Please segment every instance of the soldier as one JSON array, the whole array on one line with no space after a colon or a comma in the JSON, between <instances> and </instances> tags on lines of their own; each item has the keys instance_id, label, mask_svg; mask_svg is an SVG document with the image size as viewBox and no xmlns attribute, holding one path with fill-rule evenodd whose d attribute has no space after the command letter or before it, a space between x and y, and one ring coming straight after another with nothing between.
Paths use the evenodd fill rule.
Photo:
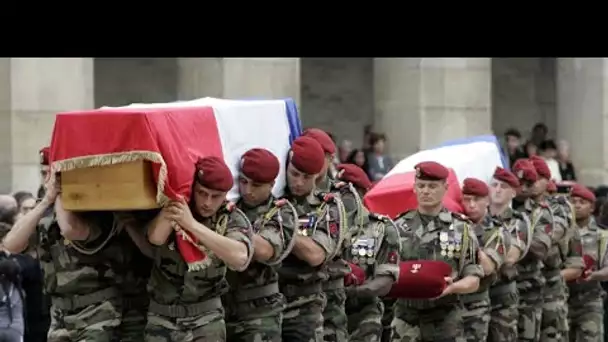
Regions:
<instances>
[{"instance_id":1,"label":"soldier","mask_svg":"<svg viewBox=\"0 0 608 342\"><path fill-rule=\"evenodd\" d=\"M502 267L506 255L506 251L510 248L511 242L500 220L492 218L488 211L489 202L489 187L482 181L475 178L466 178L463 182L462 188L463 200L462 200L465 213L473 223L472 228L484 253L480 253L479 260L484 270L484 275L476 292L461 296L464 307L463 320L466 340L471 342L486 341L488 337L488 332L490 320L490 309L489 286L496 280L495 272Z\"/></svg>"},{"instance_id":2,"label":"soldier","mask_svg":"<svg viewBox=\"0 0 608 342\"><path fill-rule=\"evenodd\" d=\"M400 279L404 273L418 274L421 270L426 272L426 260L437 260L448 264L451 273L443 282L446 286L436 299L412 299L406 298L398 299L395 305L392 342L419 341L464 341L464 330L462 318L462 307L457 296L475 292L479 288L480 278L484 276L483 268L477 263L478 243L463 215L448 212L442 205L442 200L446 192L448 171L444 166L435 162L423 162L416 165L416 176L414 189L418 202L418 209L407 212L398 217L395 223L401 236L401 260L415 260L413 264L402 264ZM400 281L395 287L411 287L417 284L404 283ZM406 265L411 265L411 269L403 270ZM419 290L431 291L418 286ZM427 266L438 267L434 263Z\"/></svg>"},{"instance_id":3,"label":"soldier","mask_svg":"<svg viewBox=\"0 0 608 342\"><path fill-rule=\"evenodd\" d=\"M581 253L580 237L576 231L572 231L569 227L569 218L562 205L554 206L546 199L546 189L552 173L544 160L539 157L532 157L530 160L538 175L538 179L533 188L531 199L536 205L540 203L549 207L553 219L552 224L545 226L552 240L552 246L543 262L544 263L543 274L546 280L543 296L543 308L541 328L541 341L560 341L568 339L568 335L566 286L564 280L568 281L577 279L582 273L584 265Z\"/></svg>"},{"instance_id":4,"label":"soldier","mask_svg":"<svg viewBox=\"0 0 608 342\"><path fill-rule=\"evenodd\" d=\"M59 196L60 186L58 175L51 171L47 180L44 197L35 208L22 217L4 239L3 246L12 253L19 253L27 248L32 236L36 231L39 236L38 250L45 277L45 291L52 299L51 324L48 336L48 342L77 341L112 341L118 337L117 328L121 322L122 308L120 265L124 265L124 251L121 245L113 239L117 231L117 223L111 213L74 213L64 210ZM54 212L48 221L39 224L46 211L54 204Z\"/></svg>"},{"instance_id":5,"label":"soldier","mask_svg":"<svg viewBox=\"0 0 608 342\"><path fill-rule=\"evenodd\" d=\"M302 135L312 138L318 142L322 148L325 154L325 159L322 171L320 172L316 182L316 189L325 192L332 192L335 181L334 177L335 175L332 169L333 162L336 151L336 147L334 142L326 132L317 128L311 128L304 131Z\"/></svg>"},{"instance_id":6,"label":"soldier","mask_svg":"<svg viewBox=\"0 0 608 342\"><path fill-rule=\"evenodd\" d=\"M576 224L580 232L586 266L586 270L581 278L576 281L569 282L569 297L570 341L577 342L598 342L604 340L604 327L603 318L604 312L602 296L605 294L599 282L608 280L608 232L598 227L592 214L594 209L595 195L582 185L576 184L572 187L571 196L576 213Z\"/></svg>"},{"instance_id":7,"label":"soldier","mask_svg":"<svg viewBox=\"0 0 608 342\"><path fill-rule=\"evenodd\" d=\"M520 181L521 189L516 207L514 202L514 209L528 217L530 221L530 225L533 236L528 254L517 265L517 275L516 280L520 298L519 308L518 335L519 341L532 341L536 342L540 340L543 300L543 291L546 281L542 271L543 265L542 260L544 260L552 246L552 242L549 233L551 232L552 216L548 205L543 202L537 203L531 197L533 188L538 179L538 175L534 167L529 160L521 159L514 163L512 169Z\"/></svg>"},{"instance_id":8,"label":"soldier","mask_svg":"<svg viewBox=\"0 0 608 342\"><path fill-rule=\"evenodd\" d=\"M295 241L294 234L298 218L294 208L286 199L277 199L272 196L271 191L280 168L279 159L268 150L257 148L247 151L241 158L239 182L240 199L236 206L243 211L253 225L254 234L253 238L254 248L253 261L245 271L239 272L228 271L227 277L231 291L225 296L227 340L238 342L281 342L283 312L285 305L285 298L279 291L277 269L285 257L290 253Z\"/></svg>"},{"instance_id":9,"label":"soldier","mask_svg":"<svg viewBox=\"0 0 608 342\"><path fill-rule=\"evenodd\" d=\"M348 316L348 341L355 342L380 342L382 336L383 328L381 320L383 315L383 304L379 296L383 296L388 293L392 285L399 277L399 260L400 248L399 235L392 221L386 217L370 213L361 205L356 216L361 223L350 227L351 234L350 247L344 250L345 260L348 260L352 271L345 279L347 297L346 306L346 312ZM363 169L353 164L340 164L337 168L338 187L343 188L351 185L361 198L372 185Z\"/></svg>"},{"instance_id":10,"label":"soldier","mask_svg":"<svg viewBox=\"0 0 608 342\"><path fill-rule=\"evenodd\" d=\"M325 158L323 150L319 143L310 137L303 136L294 140L289 156L289 162L287 168L287 198L295 205L301 223L292 252L284 261L279 271L279 281L281 292L286 296L287 304L284 316L282 337L284 341L302 342L323 341L323 311L326 299L322 291L322 282L328 279L327 265L341 250L342 241L347 231L345 210L338 197L315 190L316 177L322 172Z\"/></svg>"},{"instance_id":11,"label":"soldier","mask_svg":"<svg viewBox=\"0 0 608 342\"><path fill-rule=\"evenodd\" d=\"M517 274L516 265L527 253L530 248L540 248L541 252L546 251L543 244L537 241L532 246L532 236L528 218L509 207L519 187L519 182L516 176L507 170L497 167L490 185L490 213L493 217L502 221L511 237L511 244L502 267L497 272L497 281L490 287L491 317L488 335L488 341L492 342L513 341L518 341L518 308L519 296L515 280Z\"/></svg>"},{"instance_id":12,"label":"soldier","mask_svg":"<svg viewBox=\"0 0 608 342\"><path fill-rule=\"evenodd\" d=\"M119 328L120 342L139 342L144 340L144 330L147 323L147 315L149 304L149 297L146 290L152 265L153 249L145 236L144 229L147 223L157 215L156 210L149 211L129 212L120 212L115 215L122 227L118 239L123 245L125 256L125 264L122 268L123 285L122 320Z\"/></svg>"},{"instance_id":13,"label":"soldier","mask_svg":"<svg viewBox=\"0 0 608 342\"><path fill-rule=\"evenodd\" d=\"M325 341L346 342L348 334L348 327L347 316L345 310L346 295L344 287L344 277L349 271L348 265L342 257L342 249L328 263L327 274L328 278L323 284L323 290L327 299L323 314L324 321L323 332ZM336 149L334 142L328 134L322 130L316 128L306 129L303 135L312 138L318 142L324 151L325 157L323 168L317 179L316 184L317 189L323 192L337 192L346 196L341 197L345 207L349 226L353 224L354 216L358 211L361 202L357 194L350 191L350 187L344 187L341 189L336 189L333 174L331 169Z\"/></svg>"},{"instance_id":14,"label":"soldier","mask_svg":"<svg viewBox=\"0 0 608 342\"><path fill-rule=\"evenodd\" d=\"M246 269L253 255L251 223L243 213L225 200L226 195L233 185L233 178L231 172L222 159L212 156L199 159L195 166L190 204L183 199L168 203L149 226L148 239L154 245L159 246L155 250L155 261L148 286L150 301L147 325L145 331L146 341L177 341L181 342L194 341L226 341L226 331L221 296L229 290L225 276L227 267L236 271L242 271Z\"/></svg>"}]
</instances>

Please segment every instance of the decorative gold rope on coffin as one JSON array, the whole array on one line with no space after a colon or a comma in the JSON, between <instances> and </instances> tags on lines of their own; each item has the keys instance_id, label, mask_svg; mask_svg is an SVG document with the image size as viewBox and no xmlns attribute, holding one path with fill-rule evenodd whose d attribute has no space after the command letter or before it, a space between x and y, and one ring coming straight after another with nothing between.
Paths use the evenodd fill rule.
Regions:
<instances>
[{"instance_id":1,"label":"decorative gold rope on coffin","mask_svg":"<svg viewBox=\"0 0 608 342\"><path fill-rule=\"evenodd\" d=\"M84 168L99 166L104 166L139 161L143 160L161 164L157 182L157 194L156 198L157 202L160 206L164 206L169 200L164 193L164 189L167 176L167 167L160 153L147 151L130 151L128 152L123 152L99 155L86 156L67 159L53 162L52 164L54 171L58 172L69 171Z\"/></svg>"}]
</instances>

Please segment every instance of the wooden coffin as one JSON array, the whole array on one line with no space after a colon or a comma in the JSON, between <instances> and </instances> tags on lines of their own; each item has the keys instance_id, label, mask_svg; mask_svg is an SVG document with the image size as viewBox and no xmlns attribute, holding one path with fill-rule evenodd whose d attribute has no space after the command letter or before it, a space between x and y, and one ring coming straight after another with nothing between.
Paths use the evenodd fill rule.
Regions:
<instances>
[{"instance_id":1,"label":"wooden coffin","mask_svg":"<svg viewBox=\"0 0 608 342\"><path fill-rule=\"evenodd\" d=\"M73 211L122 210L140 210L158 208L156 199L157 191L150 162L144 161L135 161L126 163L104 166L85 168L61 172L61 198L64 209Z\"/></svg>"}]
</instances>

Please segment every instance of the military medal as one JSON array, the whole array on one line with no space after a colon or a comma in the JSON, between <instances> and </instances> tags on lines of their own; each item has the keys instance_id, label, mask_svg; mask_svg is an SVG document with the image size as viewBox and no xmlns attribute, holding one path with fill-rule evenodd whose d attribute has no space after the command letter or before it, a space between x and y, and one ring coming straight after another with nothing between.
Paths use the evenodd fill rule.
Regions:
<instances>
[{"instance_id":1,"label":"military medal","mask_svg":"<svg viewBox=\"0 0 608 342\"><path fill-rule=\"evenodd\" d=\"M304 236L308 236L308 230L306 229L302 229L301 232L302 235Z\"/></svg>"},{"instance_id":2,"label":"military medal","mask_svg":"<svg viewBox=\"0 0 608 342\"><path fill-rule=\"evenodd\" d=\"M359 262L359 261L358 257L354 256L356 257L353 257L352 261L354 262L352 263L358 264Z\"/></svg>"},{"instance_id":3,"label":"military medal","mask_svg":"<svg viewBox=\"0 0 608 342\"><path fill-rule=\"evenodd\" d=\"M445 257L447 254L446 250L442 249L440 254Z\"/></svg>"},{"instance_id":4,"label":"military medal","mask_svg":"<svg viewBox=\"0 0 608 342\"><path fill-rule=\"evenodd\" d=\"M370 258L368 259L367 260L367 264L372 265L374 264L375 260L371 258Z\"/></svg>"},{"instance_id":5,"label":"military medal","mask_svg":"<svg viewBox=\"0 0 608 342\"><path fill-rule=\"evenodd\" d=\"M448 236L447 232L441 232L439 237L440 241L444 243L448 241Z\"/></svg>"},{"instance_id":6,"label":"military medal","mask_svg":"<svg viewBox=\"0 0 608 342\"><path fill-rule=\"evenodd\" d=\"M454 257L454 253L452 251L448 251L447 256L449 257L447 258L452 258Z\"/></svg>"},{"instance_id":7,"label":"military medal","mask_svg":"<svg viewBox=\"0 0 608 342\"><path fill-rule=\"evenodd\" d=\"M358 251L359 256L363 257L364 256L366 255L366 251L362 246Z\"/></svg>"}]
</instances>

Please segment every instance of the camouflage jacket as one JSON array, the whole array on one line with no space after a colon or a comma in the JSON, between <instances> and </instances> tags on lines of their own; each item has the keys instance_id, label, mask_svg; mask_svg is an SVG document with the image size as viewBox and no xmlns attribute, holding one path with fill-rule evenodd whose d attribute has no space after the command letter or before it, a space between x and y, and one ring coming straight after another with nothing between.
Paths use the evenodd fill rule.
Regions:
<instances>
[{"instance_id":1,"label":"camouflage jacket","mask_svg":"<svg viewBox=\"0 0 608 342\"><path fill-rule=\"evenodd\" d=\"M512 248L517 248L520 252L519 262L526 256L532 242L533 235L531 231L530 221L527 216L508 207L505 211L495 217L504 224L506 232L509 236L511 241L509 250ZM503 264L497 273L498 278L494 286L497 286L515 279L516 274L516 266Z\"/></svg>"},{"instance_id":2,"label":"camouflage jacket","mask_svg":"<svg viewBox=\"0 0 608 342\"><path fill-rule=\"evenodd\" d=\"M583 227L578 227L580 234L582 245L582 251L584 255L595 261L591 271L596 271L608 266L608 231L599 228L594 218L591 217L588 224ZM598 281L581 282L577 281L568 283L570 291L570 302L574 301L580 304L600 298L603 294L603 289Z\"/></svg>"},{"instance_id":3,"label":"camouflage jacket","mask_svg":"<svg viewBox=\"0 0 608 342\"><path fill-rule=\"evenodd\" d=\"M167 243L155 249L154 263L148 285L151 300L163 305L186 305L199 303L225 294L228 290L228 285L225 277L227 268L226 264L220 259L209 251L206 253L211 263L201 270L193 271L188 271L188 266L175 246L175 232ZM237 208L227 205L221 208L214 216L203 219L201 223L219 234L243 243L247 246L248 254L251 259L253 252L251 224L243 212Z\"/></svg>"},{"instance_id":4,"label":"camouflage jacket","mask_svg":"<svg viewBox=\"0 0 608 342\"><path fill-rule=\"evenodd\" d=\"M313 267L306 262L297 258L293 253L285 258L279 271L279 280L282 285L295 285L295 286L319 283L329 278L327 264L341 253L343 241L347 234L347 226L345 209L339 195L315 191L304 198L287 195L287 197L294 205L299 215L299 227L297 234L311 238L325 250L325 261L321 266Z\"/></svg>"},{"instance_id":5,"label":"camouflage jacket","mask_svg":"<svg viewBox=\"0 0 608 342\"><path fill-rule=\"evenodd\" d=\"M492 261L495 265L497 271L502 267L507 252L511 246L512 241L502 221L494 218L488 214L477 224L473 223L472 225L472 229L480 245L480 247ZM496 273L486 276L482 279L477 293L481 293L487 291L491 285L497 278Z\"/></svg>"},{"instance_id":6,"label":"camouflage jacket","mask_svg":"<svg viewBox=\"0 0 608 342\"><path fill-rule=\"evenodd\" d=\"M552 243L550 236L553 222L553 217L548 206L543 203L537 204L528 199L519 207L514 209L518 211L529 218L532 234L532 239L529 251L517 265L518 274L516 280L520 289L535 288L544 287L545 281L542 271L543 267L543 261L551 249Z\"/></svg>"},{"instance_id":7,"label":"camouflage jacket","mask_svg":"<svg viewBox=\"0 0 608 342\"><path fill-rule=\"evenodd\" d=\"M420 214L417 210L408 211L397 218L395 224L400 234L401 246L401 260L437 260L446 262L452 266L455 280L468 276L476 276L481 278L485 275L482 266L478 264L477 253L479 249L479 243L471 228L471 223L463 215L451 213L444 209L435 217ZM449 295L436 300L421 300L399 299L396 305L405 308L412 308L417 309L432 308L438 305L447 303L454 304L459 298L455 295Z\"/></svg>"},{"instance_id":8,"label":"camouflage jacket","mask_svg":"<svg viewBox=\"0 0 608 342\"><path fill-rule=\"evenodd\" d=\"M55 299L60 299L73 302L72 309L83 306L77 302L101 302L113 297L119 298L120 293L119 289L122 285L124 280L122 276L125 272L124 268L128 267L125 252L120 240L113 238L117 231L117 226L112 212L89 212L79 214L87 223L91 231L90 238L85 241L70 241L61 236L60 229L54 214L44 218L38 227L38 253L44 272L45 282L45 292Z\"/></svg>"},{"instance_id":9,"label":"camouflage jacket","mask_svg":"<svg viewBox=\"0 0 608 342\"><path fill-rule=\"evenodd\" d=\"M294 236L295 229L297 229L298 220L296 210L286 199L278 200L270 198L267 202L256 207L248 207L240 200L237 205L252 223L253 232L267 241L273 248L273 257L265 263L253 261L247 269L241 272L228 272L227 277L232 293L242 295L244 295L244 291L251 289L259 289L263 286L275 283L277 283L279 277L277 271L284 258L290 253L295 241ZM254 292L251 297L255 297Z\"/></svg>"},{"instance_id":10,"label":"camouflage jacket","mask_svg":"<svg viewBox=\"0 0 608 342\"><path fill-rule=\"evenodd\" d=\"M562 196L553 196L547 199L553 214L556 229L553 230L558 234L555 238L554 243L556 246L562 262L559 268L583 268L584 264L581 252L582 247L581 244L579 231L576 227L576 221L573 207L566 197Z\"/></svg>"}]
</instances>

